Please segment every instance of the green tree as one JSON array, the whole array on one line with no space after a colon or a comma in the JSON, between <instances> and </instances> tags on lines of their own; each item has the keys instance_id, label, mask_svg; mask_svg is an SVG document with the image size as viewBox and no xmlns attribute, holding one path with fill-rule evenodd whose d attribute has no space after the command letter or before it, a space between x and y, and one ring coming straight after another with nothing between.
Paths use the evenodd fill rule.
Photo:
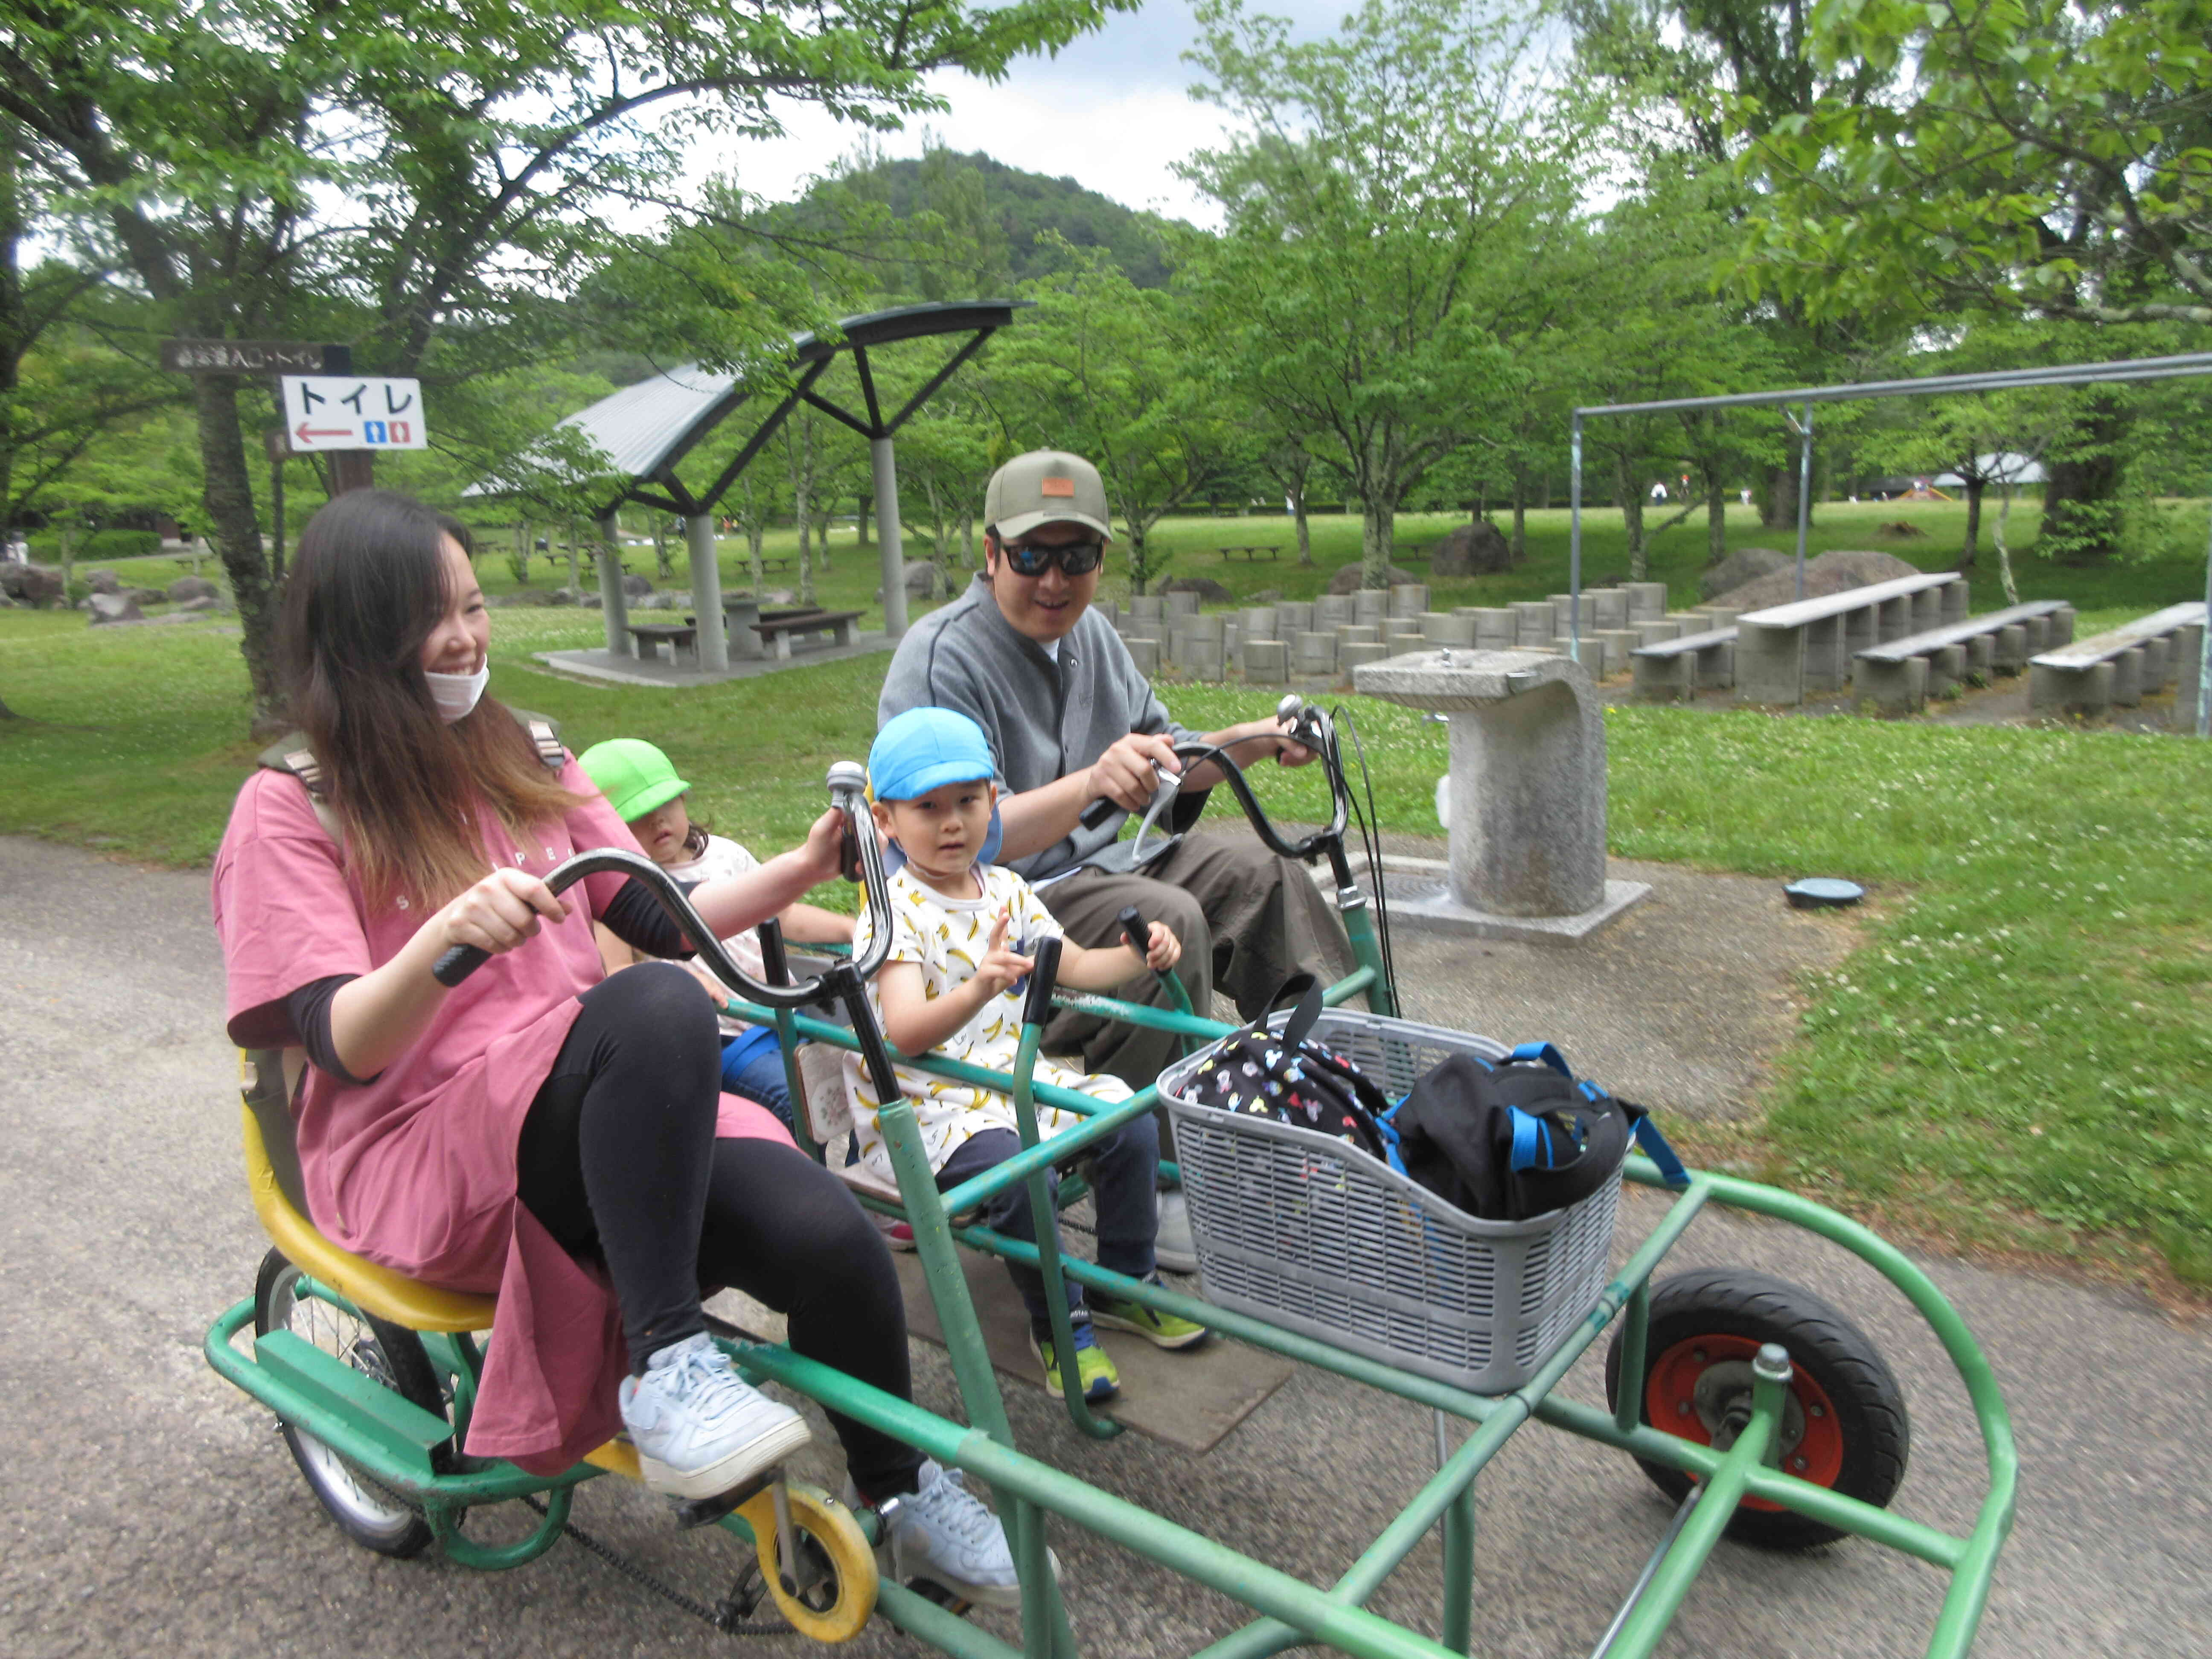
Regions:
<instances>
[{"instance_id":1,"label":"green tree","mask_svg":"<svg viewBox=\"0 0 2212 1659\"><path fill-rule=\"evenodd\" d=\"M858 0L810 6L713 0L396 0L379 7L333 7L316 0L144 0L127 9L18 3L0 18L0 113L21 129L25 160L52 182L58 222L87 264L127 271L179 333L216 337L343 331L363 371L455 376L485 367L440 348L455 319L483 322L466 340L512 364L542 352L567 324L561 301L622 239L605 215L610 204L663 197L695 136L775 132L777 100L812 100L861 124L887 125L941 103L924 77L946 66L994 76L1018 53L1057 48L1129 0L1018 0L1006 6L880 7ZM236 379L200 375L192 382L205 478L204 508L236 592L258 708L269 714L278 699L270 653L274 593L256 522Z\"/></svg>"},{"instance_id":2,"label":"green tree","mask_svg":"<svg viewBox=\"0 0 2212 1659\"><path fill-rule=\"evenodd\" d=\"M1012 430L1025 446L1060 448L1082 454L1099 468L1114 512L1127 534L1123 556L1133 593L1143 594L1164 566L1149 537L1160 517L1206 494L1237 460L1243 437L1194 367L1188 309L1166 290L1138 289L1102 252L1066 248L1068 270L1030 285L1037 307L994 340L988 380Z\"/></svg>"},{"instance_id":3,"label":"green tree","mask_svg":"<svg viewBox=\"0 0 2212 1659\"><path fill-rule=\"evenodd\" d=\"M1221 106L1249 136L1194 157L1184 174L1220 205L1225 226L1218 240L1187 244L1213 363L1224 381L1343 476L1363 514L1363 581L1385 582L1395 512L1431 468L1463 446L1512 375L1504 337L1556 299L1545 294L1559 246L1574 239L1589 114L1548 82L1537 46L1538 21L1474 14L1454 0L1366 0L1329 39L1295 44L1285 20L1245 12L1240 0L1200 0L1194 63L1208 78L1197 94Z\"/></svg>"}]
</instances>

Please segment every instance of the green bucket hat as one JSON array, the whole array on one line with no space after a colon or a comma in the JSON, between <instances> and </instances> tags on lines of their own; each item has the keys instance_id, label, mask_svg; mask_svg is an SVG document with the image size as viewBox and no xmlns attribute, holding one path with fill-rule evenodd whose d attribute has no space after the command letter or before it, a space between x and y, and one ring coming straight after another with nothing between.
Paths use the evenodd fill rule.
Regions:
<instances>
[{"instance_id":1,"label":"green bucket hat","mask_svg":"<svg viewBox=\"0 0 2212 1659\"><path fill-rule=\"evenodd\" d=\"M642 739L617 738L595 744L578 757L578 763L624 822L635 821L687 792L691 786L678 775L671 762L659 748Z\"/></svg>"}]
</instances>

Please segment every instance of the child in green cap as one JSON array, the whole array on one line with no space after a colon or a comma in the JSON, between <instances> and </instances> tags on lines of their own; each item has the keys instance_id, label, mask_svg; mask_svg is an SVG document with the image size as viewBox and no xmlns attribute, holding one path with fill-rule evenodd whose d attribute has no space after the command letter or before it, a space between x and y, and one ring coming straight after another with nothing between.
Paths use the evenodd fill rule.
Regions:
<instances>
[{"instance_id":1,"label":"child in green cap","mask_svg":"<svg viewBox=\"0 0 2212 1659\"><path fill-rule=\"evenodd\" d=\"M579 763L629 827L647 854L681 884L694 884L738 875L758 867L758 862L743 845L714 834L689 816L684 799L690 788L659 748L641 739L618 738L599 743L579 756ZM793 1114L780 1043L773 1026L753 1025L724 1016L722 1085L725 1091L758 1102L793 1128ZM854 919L802 902L791 905L776 916L788 937L812 941L851 942ZM757 936L750 930L723 941L726 948L744 970L760 979L766 973ZM601 927L598 938L609 973L647 959ZM692 966L719 1006L732 994L703 967Z\"/></svg>"}]
</instances>

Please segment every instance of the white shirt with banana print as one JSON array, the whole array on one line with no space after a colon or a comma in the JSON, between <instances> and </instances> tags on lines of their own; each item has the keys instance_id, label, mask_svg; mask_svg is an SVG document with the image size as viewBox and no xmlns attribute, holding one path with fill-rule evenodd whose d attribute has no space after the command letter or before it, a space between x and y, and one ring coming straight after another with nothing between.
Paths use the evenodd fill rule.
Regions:
<instances>
[{"instance_id":1,"label":"white shirt with banana print","mask_svg":"<svg viewBox=\"0 0 2212 1659\"><path fill-rule=\"evenodd\" d=\"M981 869L982 895L972 899L953 899L928 888L903 866L889 879L887 893L893 929L888 963L913 963L921 969L925 998L933 1000L972 979L985 952L994 921L1003 908L1009 915L1006 944L1023 956L1043 939L1060 937L1061 928L1025 880L1007 867L994 866ZM901 1091L911 1101L932 1170L940 1170L958 1146L988 1128L1019 1129L1009 1097L900 1066ZM1019 1043L1024 995L1011 988L986 1002L970 1020L933 1052L1000 1073L1011 1073ZM846 1055L845 1079L862 1164L885 1181L896 1179L876 1116L879 1104L856 1054ZM1126 1099L1132 1091L1117 1078L1085 1074L1039 1057L1036 1079L1109 1102ZM1077 1123L1076 1115L1040 1107L1039 1132L1047 1138ZM866 952L872 933L871 917L863 910L854 943L855 957ZM881 1018L875 982L868 992Z\"/></svg>"}]
</instances>

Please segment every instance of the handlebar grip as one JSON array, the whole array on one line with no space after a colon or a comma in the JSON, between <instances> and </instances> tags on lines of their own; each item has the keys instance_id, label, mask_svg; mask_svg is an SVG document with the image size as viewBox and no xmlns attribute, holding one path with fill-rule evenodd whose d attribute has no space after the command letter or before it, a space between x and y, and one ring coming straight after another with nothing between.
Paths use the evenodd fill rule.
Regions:
<instances>
[{"instance_id":1,"label":"handlebar grip","mask_svg":"<svg viewBox=\"0 0 2212 1659\"><path fill-rule=\"evenodd\" d=\"M1030 953L1033 963L1023 1012L1024 1024L1042 1024L1051 1018L1051 1006L1061 952L1061 940L1056 936L1041 940Z\"/></svg>"},{"instance_id":2,"label":"handlebar grip","mask_svg":"<svg viewBox=\"0 0 2212 1659\"><path fill-rule=\"evenodd\" d=\"M1085 807L1079 816L1079 823L1083 828L1093 830L1103 826L1113 814L1122 810L1109 798L1101 796Z\"/></svg>"},{"instance_id":3,"label":"handlebar grip","mask_svg":"<svg viewBox=\"0 0 2212 1659\"><path fill-rule=\"evenodd\" d=\"M489 959L490 953L479 947L459 944L450 948L439 957L432 969L433 977L441 984L449 988L457 987Z\"/></svg>"},{"instance_id":4,"label":"handlebar grip","mask_svg":"<svg viewBox=\"0 0 2212 1659\"><path fill-rule=\"evenodd\" d=\"M1135 906L1125 906L1119 913L1116 919L1122 938L1138 955L1141 963L1149 951L1149 927Z\"/></svg>"}]
</instances>

